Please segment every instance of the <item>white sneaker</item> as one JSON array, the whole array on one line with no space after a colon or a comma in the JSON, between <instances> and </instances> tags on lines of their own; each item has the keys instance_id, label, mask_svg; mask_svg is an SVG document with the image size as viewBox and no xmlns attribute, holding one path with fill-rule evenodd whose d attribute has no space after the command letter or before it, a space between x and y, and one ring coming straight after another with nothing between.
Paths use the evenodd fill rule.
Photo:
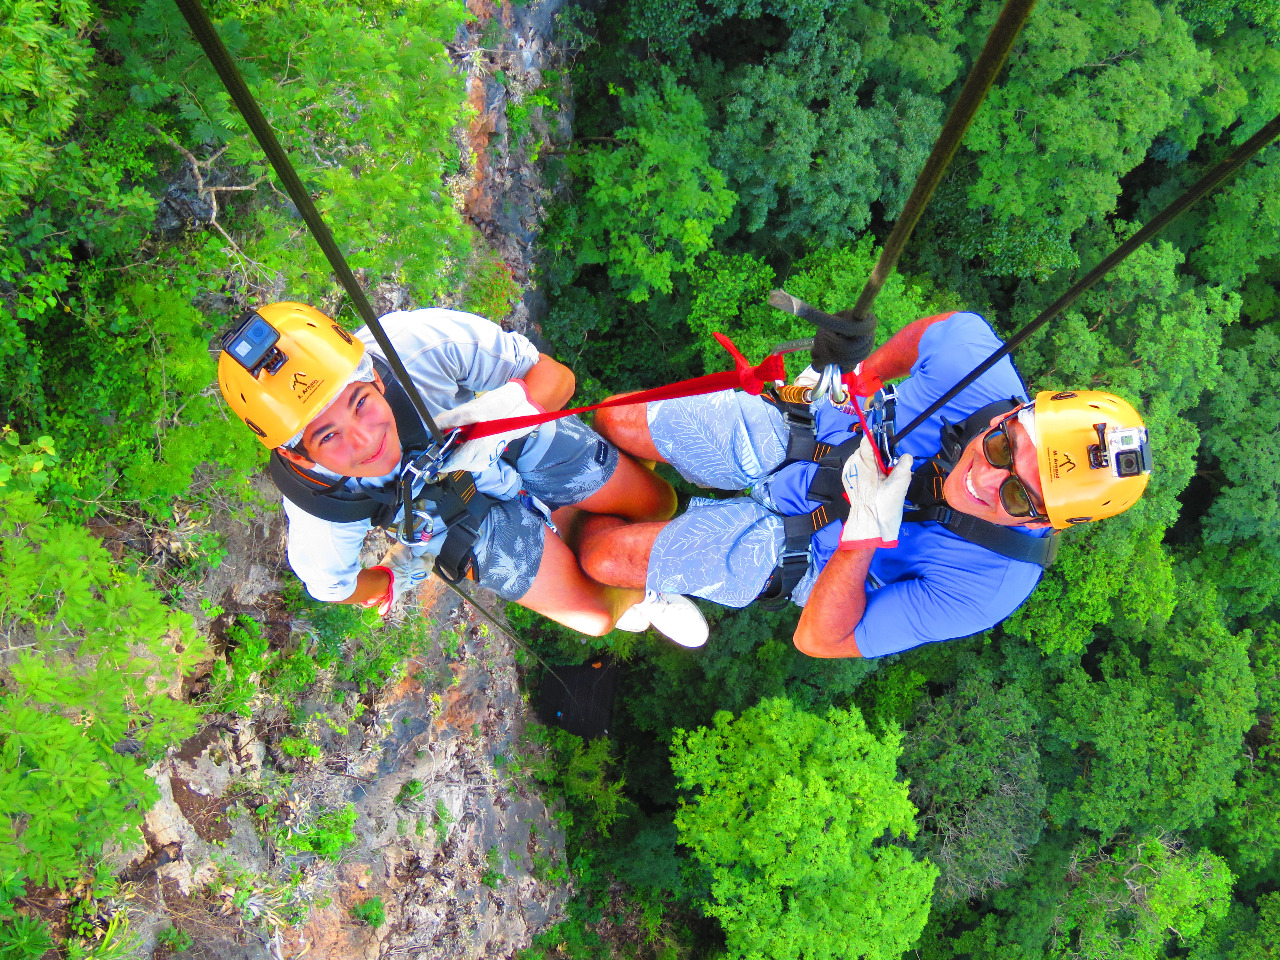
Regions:
<instances>
[{"instance_id":1,"label":"white sneaker","mask_svg":"<svg viewBox=\"0 0 1280 960\"><path fill-rule=\"evenodd\" d=\"M681 646L695 648L704 645L708 637L709 629L704 617L695 604L685 596L648 591L641 602L628 609L617 621L616 628L629 632L640 632L651 626Z\"/></svg>"}]
</instances>

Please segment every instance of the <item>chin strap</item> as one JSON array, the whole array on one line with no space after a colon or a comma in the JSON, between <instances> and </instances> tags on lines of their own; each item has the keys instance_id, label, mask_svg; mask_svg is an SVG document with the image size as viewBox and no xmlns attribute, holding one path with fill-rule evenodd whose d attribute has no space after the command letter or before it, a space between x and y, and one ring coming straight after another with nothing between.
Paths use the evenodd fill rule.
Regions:
<instances>
[{"instance_id":1,"label":"chin strap","mask_svg":"<svg viewBox=\"0 0 1280 960\"><path fill-rule=\"evenodd\" d=\"M985 406L958 424L945 423L941 431L941 448L938 454L917 466L906 498L913 507L902 514L904 522L936 522L961 538L1009 558L1047 568L1056 557L1062 539L1058 531L1042 536L997 524L953 510L946 502L943 489L946 478L955 467L965 448L988 429L992 418L1012 411L1026 401L1020 398L1008 398Z\"/></svg>"}]
</instances>

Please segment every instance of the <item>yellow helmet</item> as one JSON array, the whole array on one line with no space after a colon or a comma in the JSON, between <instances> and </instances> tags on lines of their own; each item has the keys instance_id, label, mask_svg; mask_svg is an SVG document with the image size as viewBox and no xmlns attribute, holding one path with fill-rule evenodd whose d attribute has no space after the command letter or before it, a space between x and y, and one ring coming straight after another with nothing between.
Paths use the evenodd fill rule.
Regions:
<instances>
[{"instance_id":1,"label":"yellow helmet","mask_svg":"<svg viewBox=\"0 0 1280 960\"><path fill-rule=\"evenodd\" d=\"M1048 519L1058 530L1078 523L1105 518L1122 512L1136 502L1148 483L1152 465L1147 433L1140 416L1129 403L1112 394L1098 391L1046 392L1036 395L1034 425L1042 486Z\"/></svg>"},{"instance_id":2,"label":"yellow helmet","mask_svg":"<svg viewBox=\"0 0 1280 960\"><path fill-rule=\"evenodd\" d=\"M266 446L273 449L287 442L317 416L343 389L365 353L365 346L331 319L308 305L288 301L264 306L245 314L237 327L223 338L218 364L218 379L222 394L235 414L249 426Z\"/></svg>"}]
</instances>

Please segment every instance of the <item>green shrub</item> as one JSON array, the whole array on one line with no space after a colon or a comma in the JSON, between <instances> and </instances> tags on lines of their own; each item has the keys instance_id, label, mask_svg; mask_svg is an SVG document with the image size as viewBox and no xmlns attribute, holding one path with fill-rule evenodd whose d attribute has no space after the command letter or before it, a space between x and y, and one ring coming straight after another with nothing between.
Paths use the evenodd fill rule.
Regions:
<instances>
[{"instance_id":1,"label":"green shrub","mask_svg":"<svg viewBox=\"0 0 1280 960\"><path fill-rule=\"evenodd\" d=\"M169 927L157 934L157 944L175 953L180 953L189 949L195 944L192 937L182 929L175 927Z\"/></svg>"},{"instance_id":2,"label":"green shrub","mask_svg":"<svg viewBox=\"0 0 1280 960\"><path fill-rule=\"evenodd\" d=\"M120 568L97 540L78 527L55 520L26 494L0 494L0 579L6 587L0 598L0 624L7 630L22 629L29 643L5 668L0 703L0 834L0 871L20 869L38 883L61 885L79 873L81 857L97 854L110 841L129 843L157 791L145 769L160 752L194 732L201 711L170 696L167 688L198 661L202 646L189 616L166 607L145 580Z\"/></svg>"},{"instance_id":3,"label":"green shrub","mask_svg":"<svg viewBox=\"0 0 1280 960\"><path fill-rule=\"evenodd\" d=\"M0 959L5 960L40 960L54 945L45 923L39 919L26 916L19 916L11 920L0 923Z\"/></svg>"},{"instance_id":4,"label":"green shrub","mask_svg":"<svg viewBox=\"0 0 1280 960\"><path fill-rule=\"evenodd\" d=\"M353 905L350 909L350 913L353 918L375 928L381 927L386 921L384 904L380 896L374 896L363 902Z\"/></svg>"},{"instance_id":5,"label":"green shrub","mask_svg":"<svg viewBox=\"0 0 1280 960\"><path fill-rule=\"evenodd\" d=\"M354 804L348 804L344 809L332 810L320 815L311 827L288 838L285 844L292 848L314 853L323 859L333 860L338 858L344 849L359 842L352 828L357 816Z\"/></svg>"}]
</instances>

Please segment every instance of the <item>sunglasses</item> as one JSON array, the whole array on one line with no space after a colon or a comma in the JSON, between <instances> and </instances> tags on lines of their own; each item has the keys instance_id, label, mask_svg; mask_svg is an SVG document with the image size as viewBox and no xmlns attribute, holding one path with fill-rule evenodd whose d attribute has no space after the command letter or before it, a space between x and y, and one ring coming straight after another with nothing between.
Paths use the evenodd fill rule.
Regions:
<instances>
[{"instance_id":1,"label":"sunglasses","mask_svg":"<svg viewBox=\"0 0 1280 960\"><path fill-rule=\"evenodd\" d=\"M1036 520L1048 519L1036 506L1030 491L1014 471L1014 444L1007 428L1010 419L1016 415L1016 411L995 426L984 438L982 443L984 455L992 467L1009 470L1009 476L1000 486L999 495L1002 506L1011 516Z\"/></svg>"}]
</instances>

